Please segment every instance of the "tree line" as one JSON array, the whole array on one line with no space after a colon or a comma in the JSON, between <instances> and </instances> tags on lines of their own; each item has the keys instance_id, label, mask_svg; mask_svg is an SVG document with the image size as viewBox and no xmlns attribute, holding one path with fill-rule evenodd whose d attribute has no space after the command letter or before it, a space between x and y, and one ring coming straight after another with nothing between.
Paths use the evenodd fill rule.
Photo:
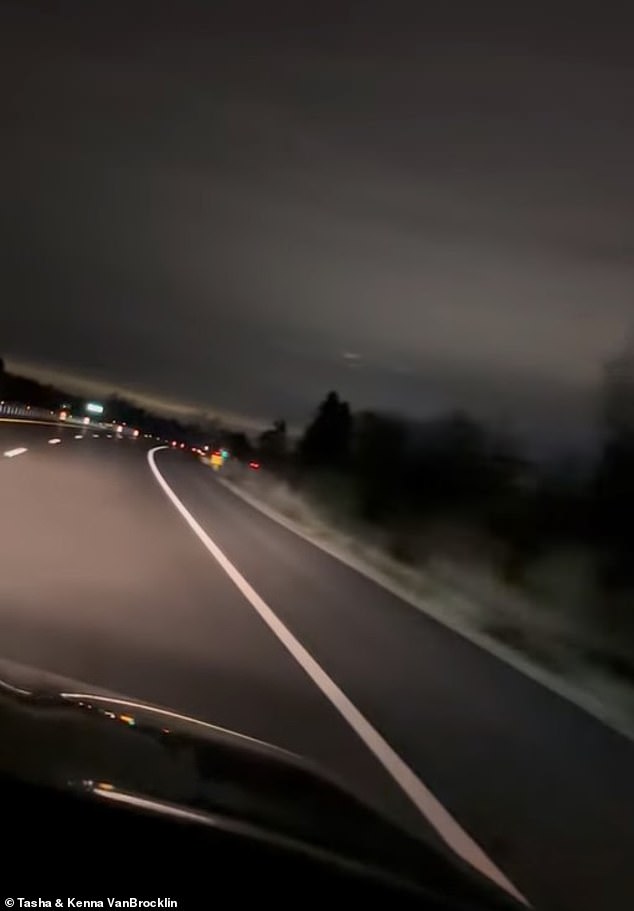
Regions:
<instances>
[{"instance_id":1,"label":"tree line","mask_svg":"<svg viewBox=\"0 0 634 911\"><path fill-rule=\"evenodd\" d=\"M104 409L104 420L122 423L161 438L178 440L200 445L209 436L204 428L195 422L187 423L149 411L118 395L112 394L103 401ZM24 404L58 413L64 407L72 413L83 414L86 401L84 397L71 393L52 384L42 383L34 379L7 371L2 358L0 358L0 401L9 403Z\"/></svg>"},{"instance_id":2,"label":"tree line","mask_svg":"<svg viewBox=\"0 0 634 911\"><path fill-rule=\"evenodd\" d=\"M523 587L535 563L552 553L574 550L583 555L594 588L588 594L601 623L618 627L634 646L634 359L624 356L610 365L605 377L598 450L593 462L581 472L568 458L540 465L525 456L517 439L499 433L460 410L415 423L397 415L365 411L357 413L334 390L325 397L297 441L290 442L285 422L280 420L262 434L253 449L265 468L328 507L334 505L365 526L390 531L393 555L402 561L421 561L426 533L442 524L487 537L496 555L496 569L507 583ZM634 677L634 653L628 672Z\"/></svg>"}]
</instances>

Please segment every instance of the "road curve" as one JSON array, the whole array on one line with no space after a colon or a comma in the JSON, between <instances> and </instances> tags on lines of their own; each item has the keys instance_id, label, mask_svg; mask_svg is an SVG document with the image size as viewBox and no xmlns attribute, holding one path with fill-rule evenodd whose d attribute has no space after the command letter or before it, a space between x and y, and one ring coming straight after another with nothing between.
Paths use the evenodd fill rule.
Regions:
<instances>
[{"instance_id":1,"label":"road curve","mask_svg":"<svg viewBox=\"0 0 634 911\"><path fill-rule=\"evenodd\" d=\"M235 569L386 743L536 907L556 910L634 907L634 750L630 742L270 520L218 484L209 470L183 453L157 452L156 465L166 484ZM270 629L180 515L147 465L147 440L119 440L70 428L0 424L0 453L25 450L13 456L0 455L2 570L0 577L0 656L162 704L312 756L409 829L435 835L389 774Z\"/></svg>"}]
</instances>

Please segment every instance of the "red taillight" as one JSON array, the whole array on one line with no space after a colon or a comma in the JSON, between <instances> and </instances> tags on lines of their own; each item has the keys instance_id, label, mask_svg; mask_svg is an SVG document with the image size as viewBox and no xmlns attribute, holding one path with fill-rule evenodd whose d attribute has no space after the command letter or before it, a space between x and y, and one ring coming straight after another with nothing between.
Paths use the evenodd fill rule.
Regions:
<instances>
[{"instance_id":1,"label":"red taillight","mask_svg":"<svg viewBox=\"0 0 634 911\"><path fill-rule=\"evenodd\" d=\"M260 463L256 461L250 461L248 466L252 469L256 470L260 468Z\"/></svg>"}]
</instances>

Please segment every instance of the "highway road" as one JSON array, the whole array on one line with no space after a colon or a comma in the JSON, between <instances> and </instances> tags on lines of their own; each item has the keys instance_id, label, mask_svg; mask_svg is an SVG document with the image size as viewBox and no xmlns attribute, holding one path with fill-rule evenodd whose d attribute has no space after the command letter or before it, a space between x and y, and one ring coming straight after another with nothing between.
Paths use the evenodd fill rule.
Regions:
<instances>
[{"instance_id":1,"label":"highway road","mask_svg":"<svg viewBox=\"0 0 634 911\"><path fill-rule=\"evenodd\" d=\"M72 427L0 422L0 656L165 706L280 745L318 761L366 799L416 833L462 846L465 856L503 876L536 907L558 911L634 908L634 745L562 699L429 618L265 516L219 485L211 471L188 454L171 450L152 452L150 440L121 440Z\"/></svg>"}]
</instances>

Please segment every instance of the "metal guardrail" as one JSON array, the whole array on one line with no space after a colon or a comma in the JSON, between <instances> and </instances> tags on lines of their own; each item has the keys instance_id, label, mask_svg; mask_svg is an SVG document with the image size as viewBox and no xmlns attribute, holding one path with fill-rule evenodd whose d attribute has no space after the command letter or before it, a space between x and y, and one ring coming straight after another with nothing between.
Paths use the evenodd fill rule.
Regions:
<instances>
[{"instance_id":1,"label":"metal guardrail","mask_svg":"<svg viewBox=\"0 0 634 911\"><path fill-rule=\"evenodd\" d=\"M107 431L122 436L134 438L140 434L126 425L120 425L98 421L91 418L88 424L83 417L78 417L70 414L64 419L60 418L60 411L40 408L14 402L0 401L0 418L10 418L16 420L23 420L44 421L56 424L87 428L87 427L96 428L102 431Z\"/></svg>"},{"instance_id":2,"label":"metal guardrail","mask_svg":"<svg viewBox=\"0 0 634 911\"><path fill-rule=\"evenodd\" d=\"M5 417L10 417L38 419L54 419L57 413L51 410L34 407L20 403L0 401L0 416Z\"/></svg>"}]
</instances>

